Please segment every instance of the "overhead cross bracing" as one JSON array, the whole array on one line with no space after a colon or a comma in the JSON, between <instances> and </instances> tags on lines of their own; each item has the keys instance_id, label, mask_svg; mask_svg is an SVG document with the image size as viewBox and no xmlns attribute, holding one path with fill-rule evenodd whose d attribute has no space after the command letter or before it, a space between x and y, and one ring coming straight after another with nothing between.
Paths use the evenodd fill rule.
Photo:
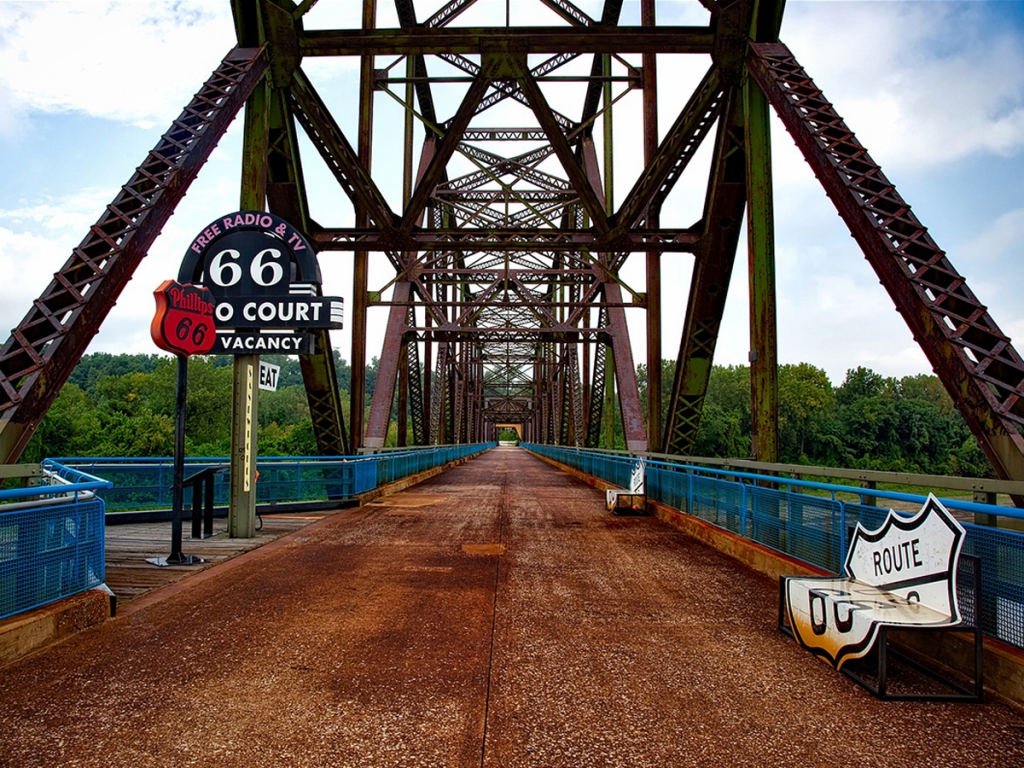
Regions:
<instances>
[{"instance_id":1,"label":"overhead cross bracing","mask_svg":"<svg viewBox=\"0 0 1024 768\"><path fill-rule=\"evenodd\" d=\"M352 337L351 409L345 424L325 333L302 367L321 451L383 446L397 399L398 442L460 442L491 437L496 424L522 423L528 440L600 446L620 431L626 447L687 454L694 445L743 228L747 231L754 453L763 461L778 458L776 346L769 111L774 109L812 167L1001 477L1024 478L1024 365L1010 341L779 38L783 0L702 0L704 22L689 26L666 26L659 2L520 0L507 20L505 3L486 0L365 0L358 29L312 28L317 12L341 0L234 2L239 45L197 95L0 352L0 440L6 461L15 460L139 259L244 100L246 128L243 186L247 198L307 230L324 259L348 259L355 266L348 324ZM662 258L692 262L686 319L679 339L661 339ZM660 391L661 355L677 357L672 394L665 413L657 396L642 404L630 338L646 330L648 390ZM387 318L373 403L365 403L368 312ZM311 204L306 172L315 164L324 167L348 203L335 210ZM344 94L320 74L328 61L359 70L358 88ZM682 189L701 198L697 205L678 205ZM690 80L678 76L680 60L694 64Z\"/></svg>"}]
</instances>

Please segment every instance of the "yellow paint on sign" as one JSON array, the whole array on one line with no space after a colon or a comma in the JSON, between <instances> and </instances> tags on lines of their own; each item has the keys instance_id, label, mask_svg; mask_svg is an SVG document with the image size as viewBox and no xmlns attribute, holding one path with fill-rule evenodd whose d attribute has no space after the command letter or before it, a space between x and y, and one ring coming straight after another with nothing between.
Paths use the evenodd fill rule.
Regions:
<instances>
[{"instance_id":1,"label":"yellow paint on sign","mask_svg":"<svg viewBox=\"0 0 1024 768\"><path fill-rule=\"evenodd\" d=\"M244 457L243 463L244 473L243 490L247 493L251 491L252 479L252 440L253 420L252 416L253 410L253 389L254 378L252 364L247 364L246 369L246 387L245 424Z\"/></svg>"}]
</instances>

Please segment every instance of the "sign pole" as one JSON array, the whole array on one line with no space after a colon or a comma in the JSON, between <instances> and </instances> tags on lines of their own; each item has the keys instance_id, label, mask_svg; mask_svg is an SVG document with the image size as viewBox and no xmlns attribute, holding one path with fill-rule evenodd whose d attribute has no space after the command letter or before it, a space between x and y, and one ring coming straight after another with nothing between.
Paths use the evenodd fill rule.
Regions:
<instances>
[{"instance_id":1,"label":"sign pole","mask_svg":"<svg viewBox=\"0 0 1024 768\"><path fill-rule=\"evenodd\" d=\"M175 438L173 464L171 551L167 558L147 558L147 562L160 566L187 565L204 562L202 558L184 555L182 551L182 533L188 357L192 354L210 352L215 342L215 329L213 319L215 306L208 290L200 286L166 280L154 292L157 309L150 328L152 339L158 347L175 355L177 359L176 401L175 412Z\"/></svg>"},{"instance_id":2,"label":"sign pole","mask_svg":"<svg viewBox=\"0 0 1024 768\"><path fill-rule=\"evenodd\" d=\"M175 442L173 472L172 518L171 552L167 559L168 564L190 564L194 561L191 556L184 555L182 551L183 485L184 480L185 424L187 393L187 377L188 357L180 354L177 356L177 373L175 427Z\"/></svg>"},{"instance_id":3,"label":"sign pole","mask_svg":"<svg viewBox=\"0 0 1024 768\"><path fill-rule=\"evenodd\" d=\"M251 538L255 536L255 522L256 492L254 479L258 447L256 429L258 408L257 387L259 355L237 355L234 360L232 410L231 456L229 514L229 535L233 538Z\"/></svg>"}]
</instances>

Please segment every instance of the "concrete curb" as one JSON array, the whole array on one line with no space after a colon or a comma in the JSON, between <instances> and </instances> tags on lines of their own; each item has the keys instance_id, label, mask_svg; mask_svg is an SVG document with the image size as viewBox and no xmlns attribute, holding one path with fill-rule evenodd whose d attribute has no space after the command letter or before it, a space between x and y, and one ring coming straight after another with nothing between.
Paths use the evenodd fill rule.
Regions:
<instances>
[{"instance_id":1,"label":"concrete curb","mask_svg":"<svg viewBox=\"0 0 1024 768\"><path fill-rule=\"evenodd\" d=\"M102 623L111 618L113 605L111 593L104 587L97 587L0 621L0 667L10 663L35 651L94 625Z\"/></svg>"}]
</instances>

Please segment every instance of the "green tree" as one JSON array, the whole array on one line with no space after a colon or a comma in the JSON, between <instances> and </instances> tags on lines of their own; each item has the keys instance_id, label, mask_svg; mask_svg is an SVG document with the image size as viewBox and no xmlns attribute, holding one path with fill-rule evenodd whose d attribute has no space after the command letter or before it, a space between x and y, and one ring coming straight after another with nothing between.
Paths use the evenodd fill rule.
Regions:
<instances>
[{"instance_id":1,"label":"green tree","mask_svg":"<svg viewBox=\"0 0 1024 768\"><path fill-rule=\"evenodd\" d=\"M780 458L785 462L805 462L822 457L826 452L823 448L829 441L826 437L832 433L832 421L835 405L835 396L827 374L822 370L806 363L794 365L782 365L778 371L779 393L779 424Z\"/></svg>"},{"instance_id":2,"label":"green tree","mask_svg":"<svg viewBox=\"0 0 1024 768\"><path fill-rule=\"evenodd\" d=\"M77 385L68 383L64 387L27 446L22 458L26 462L37 462L49 457L88 455L94 436L100 432L100 416L91 398Z\"/></svg>"},{"instance_id":3,"label":"green tree","mask_svg":"<svg viewBox=\"0 0 1024 768\"><path fill-rule=\"evenodd\" d=\"M286 426L298 423L301 419L309 417L309 408L307 396L303 385L299 383L277 388L277 391L260 391L258 414L259 424L263 426L273 423Z\"/></svg>"}]
</instances>

